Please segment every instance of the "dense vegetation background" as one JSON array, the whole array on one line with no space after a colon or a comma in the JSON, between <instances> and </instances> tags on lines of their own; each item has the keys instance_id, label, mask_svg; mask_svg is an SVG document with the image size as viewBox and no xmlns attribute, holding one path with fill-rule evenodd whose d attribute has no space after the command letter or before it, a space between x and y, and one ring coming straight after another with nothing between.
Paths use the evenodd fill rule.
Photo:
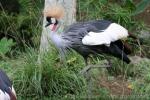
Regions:
<instances>
[{"instance_id":1,"label":"dense vegetation background","mask_svg":"<svg viewBox=\"0 0 150 100\"><path fill-rule=\"evenodd\" d=\"M113 68L112 68L111 72L104 68L93 69L89 72L90 78L85 77L79 73L85 67L84 63L83 58L74 52L66 56L66 64L61 63L57 50L53 46L52 50L41 59L41 63L38 63L39 49L40 39L42 27L42 12L44 4L44 0L0 0L0 68L6 71L13 82L19 99L37 99L42 98L47 99L52 98L56 99L63 98L87 98L89 95L93 98L100 98L104 97L113 98L149 98L150 86L149 81L150 83L150 40L149 27L150 23L142 21L144 20L148 21L150 19L141 19L141 16L144 16L142 12L144 11L144 14L148 16L150 11L150 9L146 9L150 3L150 0L144 0L140 2L139 0L77 0L77 20L82 21L98 19L105 19L113 21L119 23L133 33L139 37L142 42L141 44L136 43L131 39L126 40L133 47L133 51L132 55L137 62L136 64L125 64L113 57L112 64ZM102 61L99 59L96 60L92 58L89 60L91 64L99 63ZM138 97L135 95L140 95Z\"/></svg>"}]
</instances>

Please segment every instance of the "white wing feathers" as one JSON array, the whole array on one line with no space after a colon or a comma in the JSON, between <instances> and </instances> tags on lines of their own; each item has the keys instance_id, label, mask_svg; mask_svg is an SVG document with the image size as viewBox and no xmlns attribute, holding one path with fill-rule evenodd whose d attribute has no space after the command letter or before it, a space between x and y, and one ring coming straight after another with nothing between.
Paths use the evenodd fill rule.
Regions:
<instances>
[{"instance_id":1,"label":"white wing feathers","mask_svg":"<svg viewBox=\"0 0 150 100\"><path fill-rule=\"evenodd\" d=\"M118 24L114 23L110 24L108 28L107 28L102 32L98 33L94 32L90 32L82 39L82 43L85 45L101 45L103 44L109 46L111 42L113 42L120 39L125 38L128 36L128 30Z\"/></svg>"}]
</instances>

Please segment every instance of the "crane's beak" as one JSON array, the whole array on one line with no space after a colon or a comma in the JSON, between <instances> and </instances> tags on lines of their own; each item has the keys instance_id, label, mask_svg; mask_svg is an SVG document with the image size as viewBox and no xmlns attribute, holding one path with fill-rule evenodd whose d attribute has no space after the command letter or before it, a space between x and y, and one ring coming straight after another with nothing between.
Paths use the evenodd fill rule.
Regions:
<instances>
[{"instance_id":1,"label":"crane's beak","mask_svg":"<svg viewBox=\"0 0 150 100\"><path fill-rule=\"evenodd\" d=\"M48 23L44 26L47 27L52 23Z\"/></svg>"},{"instance_id":2,"label":"crane's beak","mask_svg":"<svg viewBox=\"0 0 150 100\"><path fill-rule=\"evenodd\" d=\"M49 26L51 31L55 31L57 26L57 25L49 23L48 23L44 26L47 27Z\"/></svg>"}]
</instances>

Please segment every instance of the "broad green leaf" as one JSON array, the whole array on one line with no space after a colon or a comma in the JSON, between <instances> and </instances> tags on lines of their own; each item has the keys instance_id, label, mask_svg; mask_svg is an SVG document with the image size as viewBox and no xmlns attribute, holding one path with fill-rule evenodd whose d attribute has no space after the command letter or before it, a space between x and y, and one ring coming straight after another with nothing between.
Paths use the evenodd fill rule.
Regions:
<instances>
[{"instance_id":1,"label":"broad green leaf","mask_svg":"<svg viewBox=\"0 0 150 100\"><path fill-rule=\"evenodd\" d=\"M10 51L12 46L15 45L15 44L12 39L8 39L4 37L4 39L3 37L0 41L0 56L4 56L6 53Z\"/></svg>"},{"instance_id":2,"label":"broad green leaf","mask_svg":"<svg viewBox=\"0 0 150 100\"><path fill-rule=\"evenodd\" d=\"M142 0L138 5L137 3L136 9L133 13L132 15L136 15L144 11L150 4L150 0Z\"/></svg>"}]
</instances>

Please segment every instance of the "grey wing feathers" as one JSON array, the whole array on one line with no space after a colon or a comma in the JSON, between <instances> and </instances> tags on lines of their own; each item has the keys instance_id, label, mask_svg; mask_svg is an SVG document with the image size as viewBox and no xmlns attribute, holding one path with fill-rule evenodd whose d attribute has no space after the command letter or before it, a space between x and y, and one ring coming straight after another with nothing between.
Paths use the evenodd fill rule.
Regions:
<instances>
[{"instance_id":1,"label":"grey wing feathers","mask_svg":"<svg viewBox=\"0 0 150 100\"><path fill-rule=\"evenodd\" d=\"M82 22L75 23L71 25L66 29L64 33L62 33L62 37L64 40L68 40L70 42L68 42L70 46L73 45L80 45L83 37L88 33L92 31L93 32L99 32L105 30L111 23L110 21L102 20L95 20L97 21Z\"/></svg>"},{"instance_id":2,"label":"grey wing feathers","mask_svg":"<svg viewBox=\"0 0 150 100\"><path fill-rule=\"evenodd\" d=\"M94 21L84 22L80 22L70 25L70 27L64 32L66 33L71 31L74 32L80 31L81 33L81 31L85 32L83 31L91 32L89 31L96 32L100 32L101 30L105 30L112 22L105 20L98 20Z\"/></svg>"}]
</instances>

